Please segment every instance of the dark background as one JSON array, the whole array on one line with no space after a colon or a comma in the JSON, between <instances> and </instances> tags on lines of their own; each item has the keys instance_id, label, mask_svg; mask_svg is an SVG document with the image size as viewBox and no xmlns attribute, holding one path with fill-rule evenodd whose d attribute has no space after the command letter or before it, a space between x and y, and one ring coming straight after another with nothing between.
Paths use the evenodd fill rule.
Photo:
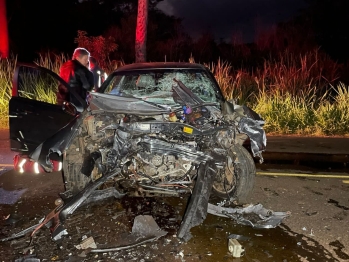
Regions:
<instances>
[{"instance_id":1,"label":"dark background","mask_svg":"<svg viewBox=\"0 0 349 262\"><path fill-rule=\"evenodd\" d=\"M335 61L346 64L349 58L349 14L349 0L289 0L283 1L269 0L223 1L199 0L150 0L148 32L147 55L149 61L163 61L165 57L169 61L187 60L192 54L197 62L212 62L220 57L238 62L246 53L245 47L249 48L250 61L265 54L282 51L286 49L299 53L316 48L329 55ZM18 56L19 61L31 62L36 58L38 53L48 51L58 53L63 52L70 55L77 44L73 42L78 30L84 30L91 36L112 36L119 46L117 51L111 54L111 59L121 59L128 63L134 61L134 42L137 8L137 0L52 0L48 1L30 0L7 0L7 10L10 44L10 51ZM264 47L257 41L264 35Z\"/></svg>"}]
</instances>

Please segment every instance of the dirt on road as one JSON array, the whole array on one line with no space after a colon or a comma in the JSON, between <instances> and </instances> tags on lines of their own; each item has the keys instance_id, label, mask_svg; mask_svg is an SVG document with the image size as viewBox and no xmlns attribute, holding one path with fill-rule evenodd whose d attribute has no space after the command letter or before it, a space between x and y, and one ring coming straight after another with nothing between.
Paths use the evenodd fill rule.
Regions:
<instances>
[{"instance_id":1,"label":"dirt on road","mask_svg":"<svg viewBox=\"0 0 349 262\"><path fill-rule=\"evenodd\" d=\"M13 261L31 254L42 261L236 261L349 261L349 215L349 184L342 183L342 179L329 178L257 176L254 193L251 198L251 203L261 203L265 207L275 211L290 211L291 215L278 227L273 229L256 229L246 226L239 225L231 219L208 215L203 224L192 229L193 238L187 242L181 242L176 236L186 205L187 198L137 198L109 199L96 204L81 207L67 219L64 225L68 233L61 242L52 241L49 229L45 227L39 230L31 245L28 236L10 241L0 242L0 261ZM55 207L54 202L63 190L61 174L59 172L48 174L33 175L19 174L12 171L2 171L0 178L0 189L7 191L27 189L15 204L0 204L0 238L6 237L27 227L35 224ZM160 228L166 231L167 235L154 242L146 243L137 247L115 252L90 253L76 247L84 237L92 236L98 248L109 248L130 244L129 237L134 219L138 215L152 215ZM241 258L234 258L227 250L228 237L232 234L244 236L248 240L238 240L246 251Z\"/></svg>"}]
</instances>

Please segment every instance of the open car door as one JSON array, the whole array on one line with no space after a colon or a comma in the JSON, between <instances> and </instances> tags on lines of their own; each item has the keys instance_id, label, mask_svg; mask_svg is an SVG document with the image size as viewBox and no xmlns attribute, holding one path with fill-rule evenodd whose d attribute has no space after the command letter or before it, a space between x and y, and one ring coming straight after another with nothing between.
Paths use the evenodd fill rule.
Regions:
<instances>
[{"instance_id":1,"label":"open car door","mask_svg":"<svg viewBox=\"0 0 349 262\"><path fill-rule=\"evenodd\" d=\"M36 147L56 133L62 128L75 118L77 114L82 111L85 106L84 102L80 97L81 105L73 105L67 102L63 106L56 103L56 95L59 85L64 85L72 94L77 96L76 92L69 87L69 85L56 74L48 69L38 66L18 63L13 78L12 97L9 103L9 122L10 130L11 150L19 152L28 155L34 151Z\"/></svg>"}]
</instances>

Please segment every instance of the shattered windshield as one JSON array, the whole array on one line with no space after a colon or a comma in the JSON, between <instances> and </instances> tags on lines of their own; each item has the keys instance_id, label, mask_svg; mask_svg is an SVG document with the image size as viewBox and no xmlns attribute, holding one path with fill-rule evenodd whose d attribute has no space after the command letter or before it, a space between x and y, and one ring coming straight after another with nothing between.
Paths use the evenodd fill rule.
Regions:
<instances>
[{"instance_id":1,"label":"shattered windshield","mask_svg":"<svg viewBox=\"0 0 349 262\"><path fill-rule=\"evenodd\" d=\"M220 95L218 88L208 73L203 70L182 69L174 70L170 70L141 70L129 72L121 72L113 77L109 82L103 93L119 96L130 96L142 99L143 100L155 103L167 105L172 105L180 103L174 94L174 89L178 88L179 85L189 91L189 96L191 92L197 97L205 103L218 103Z\"/></svg>"}]
</instances>

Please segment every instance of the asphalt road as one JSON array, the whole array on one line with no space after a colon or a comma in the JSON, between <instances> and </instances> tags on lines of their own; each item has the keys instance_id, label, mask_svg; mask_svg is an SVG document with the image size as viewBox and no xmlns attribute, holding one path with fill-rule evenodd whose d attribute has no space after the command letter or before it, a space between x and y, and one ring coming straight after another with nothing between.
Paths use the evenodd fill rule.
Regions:
<instances>
[{"instance_id":1,"label":"asphalt road","mask_svg":"<svg viewBox=\"0 0 349 262\"><path fill-rule=\"evenodd\" d=\"M316 168L296 165L272 163L274 164L258 164L258 174L250 203L260 203L265 207L274 211L289 211L291 215L283 221L282 225L274 229L259 230L244 226L237 225L228 219L217 218L209 214L203 224L193 229L193 239L186 243L181 243L175 238L176 224L172 233L157 242L144 247L114 254L86 256L88 261L147 261L226 261L349 261L349 193L349 173L345 163L339 173L326 166ZM35 220L54 208L54 201L63 189L61 174L59 172L39 175L19 174L11 170L12 156L6 131L0 131L0 187L2 196L0 206L0 235L17 231L13 225L6 225L8 216L13 216L28 226ZM347 138L334 139L322 138L306 140L299 137L268 137L268 149L281 153L287 153L328 154L347 155L349 148ZM82 230L88 235L99 236L108 235L109 239L117 239L117 235L111 235L109 227L101 223L102 218L112 220L110 212L116 206L104 203L92 212L91 209L82 211L90 218L73 225ZM80 254L74 245L78 244L77 236L73 234L67 239L63 249L58 248L49 238L47 233L39 235L35 251L41 259L57 260ZM249 241L240 241L246 251L245 257L236 259L227 253L227 238L230 233L249 237ZM14 243L0 243L0 260L7 261L21 256L23 246L16 242ZM178 205L166 205L166 201L160 199L159 206L173 210L173 206L178 207L177 211L165 211L174 217L185 206L185 200ZM128 208L124 207L126 214L132 214L136 211L128 212L134 209L143 212L147 201L131 203ZM165 216L163 211L152 215L159 217ZM125 224L120 220L117 227ZM161 225L170 224L171 219ZM311 146L318 148L314 151ZM130 215L126 220L131 221ZM102 239L98 238L101 245ZM107 210L106 214L100 215Z\"/></svg>"}]
</instances>

